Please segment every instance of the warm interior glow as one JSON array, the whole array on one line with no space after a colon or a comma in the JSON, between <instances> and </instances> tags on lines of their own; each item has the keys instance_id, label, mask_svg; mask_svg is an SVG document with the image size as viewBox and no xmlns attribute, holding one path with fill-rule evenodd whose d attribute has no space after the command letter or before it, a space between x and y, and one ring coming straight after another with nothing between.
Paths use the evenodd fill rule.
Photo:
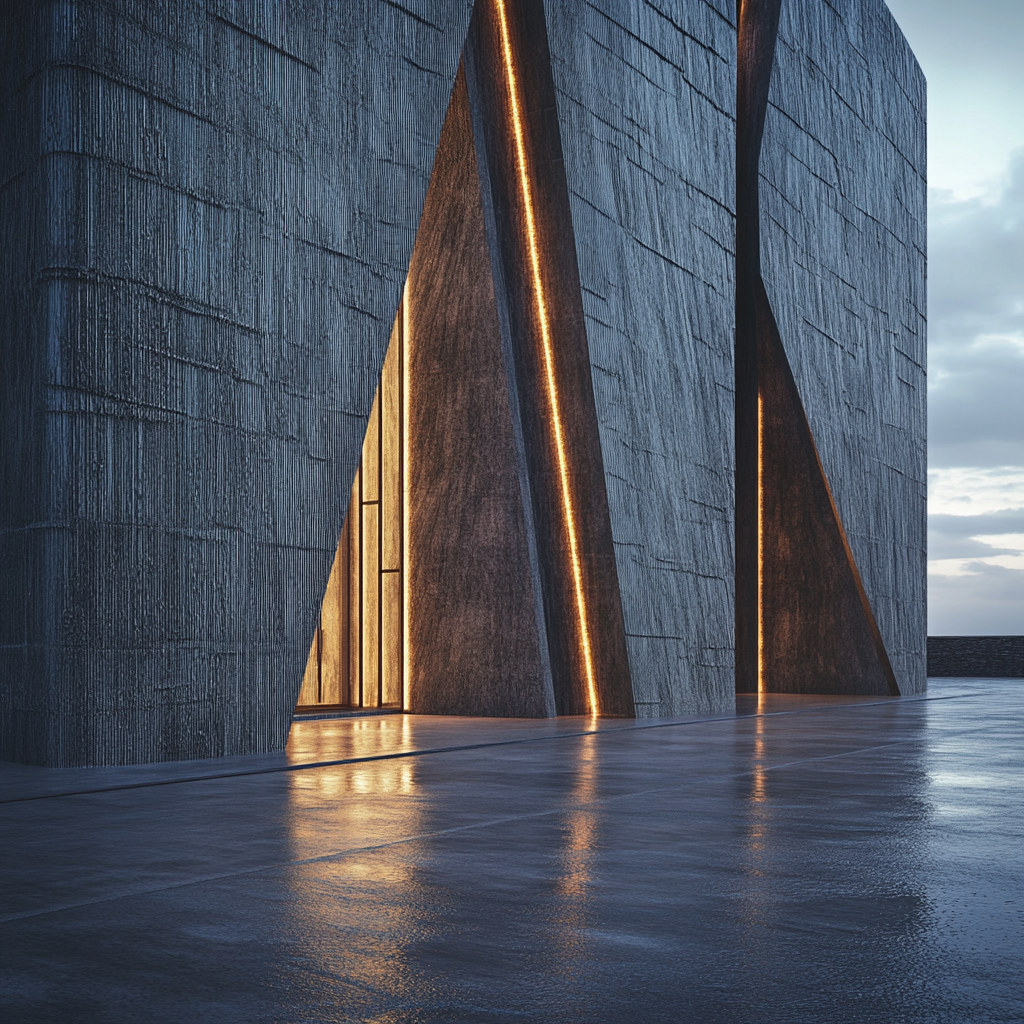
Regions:
<instances>
[{"instance_id":1,"label":"warm interior glow","mask_svg":"<svg viewBox=\"0 0 1024 1024\"><path fill-rule=\"evenodd\" d=\"M531 184L528 172L517 80L507 20L505 0L494 0L499 20L503 55L512 119L518 175L523 198L531 273L540 329L547 389L552 418L562 501L569 543L573 582L580 628L580 639L584 664L590 714L599 712L576 527L555 371L549 321L541 271Z\"/></svg>"},{"instance_id":2,"label":"warm interior glow","mask_svg":"<svg viewBox=\"0 0 1024 1024\"><path fill-rule=\"evenodd\" d=\"M397 311L370 414L341 535L325 592L297 704L298 709L379 708L402 709L406 706L407 590L405 575L407 560L407 472L408 463L406 382L402 378L406 363L403 332L408 330L408 311L404 303Z\"/></svg>"},{"instance_id":3,"label":"warm interior glow","mask_svg":"<svg viewBox=\"0 0 1024 1024\"><path fill-rule=\"evenodd\" d=\"M763 602L764 546L764 502L763 479L763 398L759 389L758 398L757 448L757 660L758 692L764 692L764 625Z\"/></svg>"}]
</instances>

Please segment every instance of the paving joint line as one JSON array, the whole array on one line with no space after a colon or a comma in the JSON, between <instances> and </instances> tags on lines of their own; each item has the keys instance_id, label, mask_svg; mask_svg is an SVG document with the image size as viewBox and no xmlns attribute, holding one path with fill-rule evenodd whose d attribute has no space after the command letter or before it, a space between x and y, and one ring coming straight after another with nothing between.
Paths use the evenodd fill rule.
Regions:
<instances>
[{"instance_id":1,"label":"paving joint line","mask_svg":"<svg viewBox=\"0 0 1024 1024\"><path fill-rule=\"evenodd\" d=\"M63 912L114 901L159 893L248 875L316 864L391 848L416 842L493 826L597 807L623 800L651 796L677 788L664 785L645 790L628 792L600 798L571 806L561 806L419 833L384 842L355 847L291 861L280 861L231 872L226 872L104 896L69 904L0 916L0 924ZM845 751L805 758L718 775L699 776L689 781L691 785L749 777L760 771L767 772L854 755L906 744L911 741L903 739Z\"/></svg>"},{"instance_id":2,"label":"paving joint line","mask_svg":"<svg viewBox=\"0 0 1024 1024\"><path fill-rule=\"evenodd\" d=\"M977 693L938 696L916 695L905 697L838 705L823 705L811 708L703 717L682 721L660 722L511 739L393 752L314 762L280 765L229 772L218 772L177 778L143 781L118 785L0 799L2 805L192 783L325 768L516 745L635 731L689 726L831 711L840 711L885 705L904 706L909 703L950 700L977 697Z\"/></svg>"}]
</instances>

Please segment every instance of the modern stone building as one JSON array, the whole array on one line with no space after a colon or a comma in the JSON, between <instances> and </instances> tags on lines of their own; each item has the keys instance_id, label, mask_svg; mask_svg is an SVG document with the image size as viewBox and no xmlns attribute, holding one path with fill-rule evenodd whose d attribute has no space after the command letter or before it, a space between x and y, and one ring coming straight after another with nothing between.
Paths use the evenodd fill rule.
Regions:
<instances>
[{"instance_id":1,"label":"modern stone building","mask_svg":"<svg viewBox=\"0 0 1024 1024\"><path fill-rule=\"evenodd\" d=\"M912 694L925 686L925 82L883 0L692 0L317 0L33 1L3 6L2 299L2 461L0 471L2 758L58 766L196 758L282 748L295 708L388 707L435 714L660 716L723 710L743 691Z\"/></svg>"}]
</instances>

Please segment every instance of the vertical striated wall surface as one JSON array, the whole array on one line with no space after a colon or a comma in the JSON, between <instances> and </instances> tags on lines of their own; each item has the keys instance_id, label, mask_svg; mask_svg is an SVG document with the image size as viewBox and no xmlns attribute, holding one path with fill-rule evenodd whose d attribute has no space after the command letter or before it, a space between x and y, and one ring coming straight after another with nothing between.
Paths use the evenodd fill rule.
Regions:
<instances>
[{"instance_id":1,"label":"vertical striated wall surface","mask_svg":"<svg viewBox=\"0 0 1024 1024\"><path fill-rule=\"evenodd\" d=\"M733 702L733 278L736 33L734 0L665 0L644 4L547 0L546 18L575 239L634 695L638 716L653 716L722 709Z\"/></svg>"},{"instance_id":2,"label":"vertical striated wall surface","mask_svg":"<svg viewBox=\"0 0 1024 1024\"><path fill-rule=\"evenodd\" d=\"M78 2L13 5L5 26L3 190L0 197L5 239L2 310L4 469L0 550L4 570L0 675L4 681L0 757L51 765L108 764L243 753L283 747L408 262L470 12L470 2L199 2L148 4Z\"/></svg>"},{"instance_id":3,"label":"vertical striated wall surface","mask_svg":"<svg viewBox=\"0 0 1024 1024\"><path fill-rule=\"evenodd\" d=\"M925 687L926 306L925 299L926 191L925 174L925 82L917 62L882 0L836 5L819 0L782 3L760 166L762 275L822 463L901 692L916 693Z\"/></svg>"}]
</instances>

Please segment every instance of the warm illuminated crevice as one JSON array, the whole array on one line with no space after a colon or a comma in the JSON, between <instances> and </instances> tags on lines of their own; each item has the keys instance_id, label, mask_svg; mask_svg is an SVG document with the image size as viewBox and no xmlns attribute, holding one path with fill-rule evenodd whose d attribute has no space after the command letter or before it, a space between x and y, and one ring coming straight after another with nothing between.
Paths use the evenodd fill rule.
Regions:
<instances>
[{"instance_id":1,"label":"warm illuminated crevice","mask_svg":"<svg viewBox=\"0 0 1024 1024\"><path fill-rule=\"evenodd\" d=\"M550 410L562 505L568 542L578 622L580 645L588 697L588 709L591 714L599 714L599 707L575 514L554 361L550 324L545 296L530 175L525 146L518 81L510 36L505 0L494 0L498 15L502 49L514 139L517 172L522 198L532 283L541 342L547 396Z\"/></svg>"},{"instance_id":2,"label":"warm illuminated crevice","mask_svg":"<svg viewBox=\"0 0 1024 1024\"><path fill-rule=\"evenodd\" d=\"M402 503L401 560L403 584L402 591L402 708L409 708L409 695L408 688L411 677L410 612L409 603L411 554L410 537L410 439L409 418L410 398L409 375L409 355L411 344L411 303L408 279L404 289L400 310L402 346L401 351L400 383L401 391L401 437Z\"/></svg>"},{"instance_id":3,"label":"warm illuminated crevice","mask_svg":"<svg viewBox=\"0 0 1024 1024\"><path fill-rule=\"evenodd\" d=\"M737 89L736 242L736 692L898 693L898 688L818 453L761 273L759 167L782 0L744 0L739 6Z\"/></svg>"},{"instance_id":4,"label":"warm illuminated crevice","mask_svg":"<svg viewBox=\"0 0 1024 1024\"><path fill-rule=\"evenodd\" d=\"M757 442L757 691L762 695L765 689L764 667L764 406L763 395L758 392Z\"/></svg>"}]
</instances>

